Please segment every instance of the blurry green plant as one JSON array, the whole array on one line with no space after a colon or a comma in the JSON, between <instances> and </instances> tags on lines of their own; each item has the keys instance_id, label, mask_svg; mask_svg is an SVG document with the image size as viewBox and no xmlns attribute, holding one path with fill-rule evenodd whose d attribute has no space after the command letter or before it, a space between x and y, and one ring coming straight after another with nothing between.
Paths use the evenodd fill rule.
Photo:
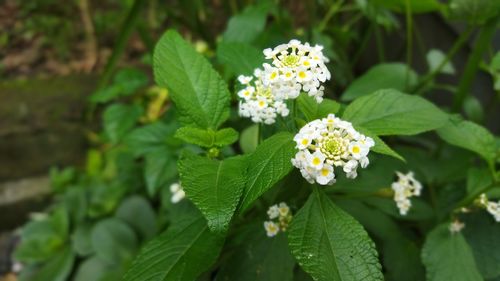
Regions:
<instances>
[{"instance_id":1,"label":"blurry green plant","mask_svg":"<svg viewBox=\"0 0 500 281\"><path fill-rule=\"evenodd\" d=\"M231 9L238 12L230 19L209 60L173 29L168 31L158 40L153 57L153 68L156 86L148 87L149 77L137 69L123 69L116 73L110 85L103 86L90 97L91 104L103 108L103 132L89 135L98 148L89 150L85 172L67 169L52 172L56 200L46 214L38 214L23 228L21 243L16 252L16 259L26 264L20 280L123 280L203 280L485 280L492 281L500 278L500 225L483 208L494 215L499 205L493 201L485 202L482 193L490 199L500 199L499 139L483 126L459 116L463 110L472 121L483 122L488 113L471 94L471 82L481 67L498 80L498 54L486 62L482 61L500 17L497 1L452 1L447 4L432 0L420 1L379 0L350 2L338 1L305 1L311 13L318 12L323 18L311 17L311 28L295 30L291 15L274 2L264 1L239 9L238 1L230 1ZM332 60L327 67L333 71L333 83L326 82L325 99L320 103L303 93L296 100L288 101L290 116L277 118L273 125L255 124L237 115L235 77L240 74L249 75L265 61L261 49L287 42L292 37L324 46L323 53ZM309 184L290 161L297 151L293 136L307 123L327 116L332 113L351 123L356 130L374 140L368 167L355 179L349 179L336 168L337 182L327 188ZM401 28L397 14L404 14L410 46L413 32L413 14L430 12L465 20L467 27L449 50L425 49L428 68L421 74L412 68L412 49L407 47L406 63L386 61L386 49L380 39L381 33ZM412 171L423 186L421 197L411 199L411 207L406 214L397 208L392 186L396 171ZM264 228L268 207L286 201L293 214L290 225L286 221L274 238ZM352 70L373 35L379 62L357 78ZM478 33L476 48L471 53L464 71L455 67L451 60L474 32ZM453 93L454 104L440 109L427 99L440 88ZM206 29L196 29L206 11L202 1L185 1L200 10L196 19L185 19L192 32L207 33ZM440 75L461 75L459 85L441 85L436 78ZM171 192L168 186L180 180L183 194L177 185ZM337 15L348 14L348 21L339 21ZM330 98L341 91L338 102Z\"/></svg>"}]
</instances>

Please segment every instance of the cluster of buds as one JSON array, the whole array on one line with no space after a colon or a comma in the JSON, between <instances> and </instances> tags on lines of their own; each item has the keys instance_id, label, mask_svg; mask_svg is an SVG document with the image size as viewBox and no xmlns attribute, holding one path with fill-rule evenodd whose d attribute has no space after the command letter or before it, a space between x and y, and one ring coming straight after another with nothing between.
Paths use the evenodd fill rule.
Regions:
<instances>
[{"instance_id":1,"label":"cluster of buds","mask_svg":"<svg viewBox=\"0 0 500 281\"><path fill-rule=\"evenodd\" d=\"M185 198L185 192L179 182L170 185L170 190L172 194L171 201L171 202L175 204L179 202L183 199Z\"/></svg>"},{"instance_id":2,"label":"cluster of buds","mask_svg":"<svg viewBox=\"0 0 500 281\"><path fill-rule=\"evenodd\" d=\"M399 173L401 172L396 172L398 177L397 181L393 182L391 186L394 192L394 199L401 215L406 215L409 210L411 206L410 198L414 196L420 196L422 188L421 183L414 178L414 174L410 171L409 173L405 174Z\"/></svg>"},{"instance_id":3,"label":"cluster of buds","mask_svg":"<svg viewBox=\"0 0 500 281\"><path fill-rule=\"evenodd\" d=\"M482 193L476 201L477 205L481 207L486 209L488 213L490 213L494 218L496 222L500 222L500 201L496 202L492 201L489 201L486 195L487 194Z\"/></svg>"},{"instance_id":4,"label":"cluster of buds","mask_svg":"<svg viewBox=\"0 0 500 281\"><path fill-rule=\"evenodd\" d=\"M277 235L280 231L284 233L287 229L292 219L292 214L289 207L285 202L281 202L270 207L267 212L268 216L270 220L264 222L264 226L266 233L268 237L273 237Z\"/></svg>"}]
</instances>

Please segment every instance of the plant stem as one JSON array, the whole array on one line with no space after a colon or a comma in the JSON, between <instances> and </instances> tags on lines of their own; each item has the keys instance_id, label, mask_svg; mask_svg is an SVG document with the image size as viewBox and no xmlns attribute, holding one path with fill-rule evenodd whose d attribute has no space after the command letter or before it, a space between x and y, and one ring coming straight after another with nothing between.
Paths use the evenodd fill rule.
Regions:
<instances>
[{"instance_id":1,"label":"plant stem","mask_svg":"<svg viewBox=\"0 0 500 281\"><path fill-rule=\"evenodd\" d=\"M374 25L375 36L376 40L377 50L378 57L380 62L384 62L386 60L385 57L385 49L380 29L377 25Z\"/></svg>"},{"instance_id":2,"label":"plant stem","mask_svg":"<svg viewBox=\"0 0 500 281\"><path fill-rule=\"evenodd\" d=\"M332 5L331 4L329 9L323 18L318 27L318 29L320 32L324 30L326 27L328 23L335 13L339 11L340 8L343 3L343 0L342 1L338 1L338 2Z\"/></svg>"},{"instance_id":3,"label":"plant stem","mask_svg":"<svg viewBox=\"0 0 500 281\"><path fill-rule=\"evenodd\" d=\"M407 70L406 68L405 88L408 89L410 72L412 62L413 34L412 35L413 27L413 22L409 0L405 0L406 14L406 31L407 35L406 58Z\"/></svg>"},{"instance_id":4,"label":"plant stem","mask_svg":"<svg viewBox=\"0 0 500 281\"><path fill-rule=\"evenodd\" d=\"M459 37L454 43L444 59L435 69L424 76L416 87L412 91L413 93L417 93L423 88L432 80L435 78L435 77L442 69L462 47L469 37L473 30L473 27L468 27L465 32L461 33Z\"/></svg>"},{"instance_id":5,"label":"plant stem","mask_svg":"<svg viewBox=\"0 0 500 281\"><path fill-rule=\"evenodd\" d=\"M481 29L472 52L469 56L464 72L460 80L459 86L455 98L453 106L453 111L459 111L462 107L464 101L471 89L472 82L474 81L483 53L486 51L491 41L496 29L497 22L500 17L496 17L489 20Z\"/></svg>"}]
</instances>

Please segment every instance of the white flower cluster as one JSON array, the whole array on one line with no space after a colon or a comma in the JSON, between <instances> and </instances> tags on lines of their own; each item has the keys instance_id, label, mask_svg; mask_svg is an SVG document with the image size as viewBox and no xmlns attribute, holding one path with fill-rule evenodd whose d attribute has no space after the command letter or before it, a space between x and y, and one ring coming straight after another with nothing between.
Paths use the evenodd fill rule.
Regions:
<instances>
[{"instance_id":1,"label":"white flower cluster","mask_svg":"<svg viewBox=\"0 0 500 281\"><path fill-rule=\"evenodd\" d=\"M319 104L323 99L324 88L321 84L332 77L325 64L329 61L322 53L323 47L318 45L312 46L307 43L303 44L299 41L294 39L287 44L283 44L278 46L273 49L269 48L264 50L265 59L272 59L272 64L264 63L262 68L255 69L253 76L246 76L240 75L237 80L245 87L237 93L241 100L239 106L240 115L244 117L250 117L254 123L258 123L273 124L278 114L284 117L289 114L289 110L286 105L286 100L297 98L302 90L310 95L314 97Z\"/></svg>"},{"instance_id":2,"label":"white flower cluster","mask_svg":"<svg viewBox=\"0 0 500 281\"><path fill-rule=\"evenodd\" d=\"M479 205L487 210L494 218L496 222L500 222L500 201L496 202L492 201L489 201L485 193L481 194L478 201L479 201Z\"/></svg>"},{"instance_id":3,"label":"white flower cluster","mask_svg":"<svg viewBox=\"0 0 500 281\"><path fill-rule=\"evenodd\" d=\"M307 43L303 44L298 40L294 39L287 44L281 44L273 49L269 48L263 51L266 59L272 59L272 64L265 63L263 79L264 85L271 87L273 92L278 98L283 99L295 98L299 96L301 90L314 97L319 104L323 99L324 88L321 84L330 79L331 75L325 64L329 61L322 53L323 47L319 45L311 46Z\"/></svg>"},{"instance_id":4,"label":"white flower cluster","mask_svg":"<svg viewBox=\"0 0 500 281\"><path fill-rule=\"evenodd\" d=\"M344 121L338 118L333 114L329 114L327 118L315 120L305 125L294 138L296 146L299 150L292 160L292 164L296 167L300 169L302 176L310 183L316 182L321 185L332 185L335 181L334 167L342 167L348 178L356 178L358 165L364 168L369 164L368 155L370 148L374 146L374 141L369 137L364 136L355 130L350 122Z\"/></svg>"},{"instance_id":5,"label":"white flower cluster","mask_svg":"<svg viewBox=\"0 0 500 281\"><path fill-rule=\"evenodd\" d=\"M171 198L171 202L175 204L176 203L180 202L181 200L185 198L185 193L180 183L173 183L172 185L171 183L170 190L172 194L173 194Z\"/></svg>"},{"instance_id":6,"label":"white flower cluster","mask_svg":"<svg viewBox=\"0 0 500 281\"><path fill-rule=\"evenodd\" d=\"M462 222L457 219L454 220L454 221L450 223L449 228L449 230L452 234L460 232L465 226L465 223Z\"/></svg>"},{"instance_id":7,"label":"white flower cluster","mask_svg":"<svg viewBox=\"0 0 500 281\"><path fill-rule=\"evenodd\" d=\"M251 82L254 77L241 75L237 78L241 84L246 86L238 92L238 96L242 99L239 106L239 112L241 116L251 118L253 122L258 123L273 124L278 114L284 117L289 114L289 110L283 100L277 98L273 95L270 87L263 85L261 78L262 71L256 70L254 74L256 78L252 86Z\"/></svg>"},{"instance_id":8,"label":"white flower cluster","mask_svg":"<svg viewBox=\"0 0 500 281\"><path fill-rule=\"evenodd\" d=\"M394 192L394 199L401 215L406 215L409 210L411 206L411 202L409 198L416 196L420 196L422 188L421 183L414 178L414 174L411 171L406 174L403 174L399 172L396 172L398 179L397 181L393 182L391 186Z\"/></svg>"},{"instance_id":9,"label":"white flower cluster","mask_svg":"<svg viewBox=\"0 0 500 281\"><path fill-rule=\"evenodd\" d=\"M277 205L274 205L269 208L267 212L270 221L265 221L264 226L266 233L268 237L273 237L279 233L279 231L285 232L292 218L292 214L289 207L285 202L282 202Z\"/></svg>"}]
</instances>

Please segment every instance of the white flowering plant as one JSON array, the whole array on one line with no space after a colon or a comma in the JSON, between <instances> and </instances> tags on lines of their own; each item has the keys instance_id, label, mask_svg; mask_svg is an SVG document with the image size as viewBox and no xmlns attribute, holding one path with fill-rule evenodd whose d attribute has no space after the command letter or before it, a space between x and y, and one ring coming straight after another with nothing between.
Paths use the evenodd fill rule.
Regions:
<instances>
[{"instance_id":1,"label":"white flowering plant","mask_svg":"<svg viewBox=\"0 0 500 281\"><path fill-rule=\"evenodd\" d=\"M415 14L447 8L452 15L462 4L458 0L446 5L436 1L372 1L393 3L375 4L370 1L319 3L326 8L324 18L315 29L294 29L282 9L273 9L263 4L249 6L231 19L224 34L207 46L215 51L200 53L176 30L170 29L161 36L153 52L153 75L157 86L169 93L165 112L169 115L125 134L136 161L144 161L146 188L153 205L162 193L161 209L167 216L159 234L143 245L124 270L124 281L151 280L318 280L462 281L500 280L500 206L499 137L492 132L498 125L491 122L498 114L487 115L472 92L472 79L479 67L496 77L499 56L490 59L486 47L474 49L464 70L455 69L452 60L475 29L479 29L478 44L491 37L500 17L496 14L483 21L471 23L446 55L437 50L427 50L428 70L414 70L412 41L408 39L407 56L402 60L383 46L384 38L392 29L401 30L399 13L405 13L404 21L411 40ZM359 12L341 27L329 19L352 10ZM438 77L452 74L460 78L459 86L442 84ZM453 105L444 102L440 91L453 92ZM357 32L348 32L359 19L366 20L367 26L358 26ZM370 65L375 58L379 63Z\"/></svg>"}]
</instances>

